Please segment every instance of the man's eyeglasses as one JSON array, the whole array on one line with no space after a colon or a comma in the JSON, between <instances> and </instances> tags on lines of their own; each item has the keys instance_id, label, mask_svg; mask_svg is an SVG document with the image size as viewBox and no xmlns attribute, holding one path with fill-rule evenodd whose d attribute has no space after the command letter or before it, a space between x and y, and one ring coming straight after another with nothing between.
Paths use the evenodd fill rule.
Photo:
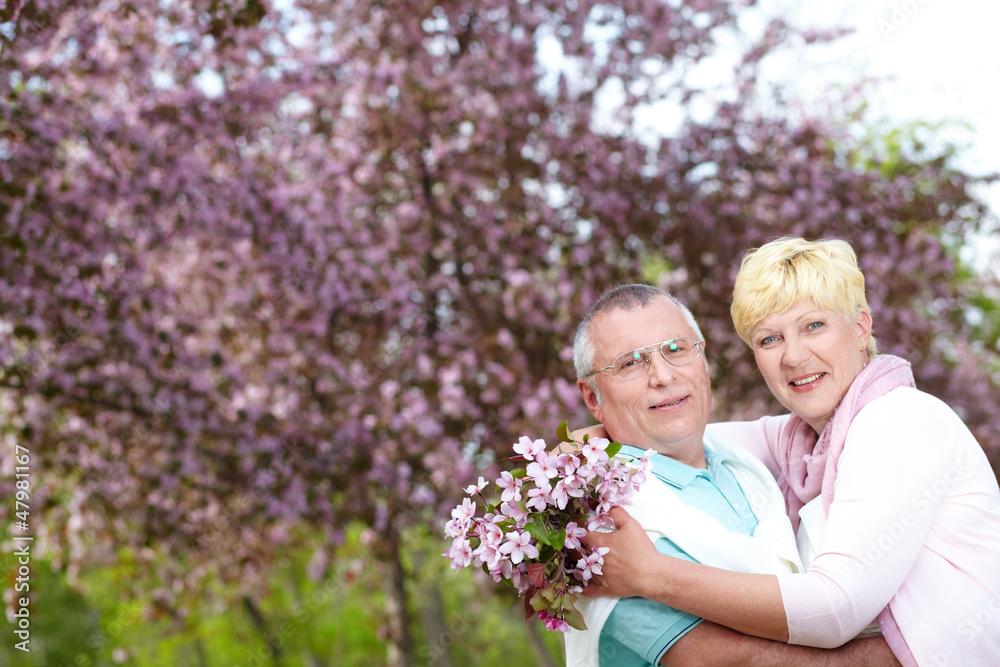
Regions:
<instances>
[{"instance_id":1,"label":"man's eyeglasses","mask_svg":"<svg viewBox=\"0 0 1000 667\"><path fill-rule=\"evenodd\" d=\"M697 360L702 351L704 340L700 341L692 337L679 337L633 350L618 355L609 366L592 371L582 377L586 378L606 370L611 370L616 377L622 380L630 380L639 378L646 374L651 364L653 353L658 350L666 361L675 366L687 365Z\"/></svg>"}]
</instances>

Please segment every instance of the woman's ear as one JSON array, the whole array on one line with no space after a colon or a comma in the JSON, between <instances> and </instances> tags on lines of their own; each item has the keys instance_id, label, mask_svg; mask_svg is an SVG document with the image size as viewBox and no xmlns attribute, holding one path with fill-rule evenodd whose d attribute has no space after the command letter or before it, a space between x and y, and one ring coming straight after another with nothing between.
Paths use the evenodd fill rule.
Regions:
<instances>
[{"instance_id":1,"label":"woman's ear","mask_svg":"<svg viewBox=\"0 0 1000 667\"><path fill-rule=\"evenodd\" d=\"M870 313L866 310L859 310L854 319L857 327L857 331L859 339L859 346L863 349L867 346L872 334L873 321Z\"/></svg>"}]
</instances>

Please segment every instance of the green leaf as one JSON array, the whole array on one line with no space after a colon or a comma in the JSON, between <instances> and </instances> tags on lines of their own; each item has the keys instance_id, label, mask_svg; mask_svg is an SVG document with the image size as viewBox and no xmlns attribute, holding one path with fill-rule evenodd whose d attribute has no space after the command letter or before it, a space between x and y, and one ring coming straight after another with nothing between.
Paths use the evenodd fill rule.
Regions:
<instances>
[{"instance_id":1,"label":"green leaf","mask_svg":"<svg viewBox=\"0 0 1000 667\"><path fill-rule=\"evenodd\" d=\"M561 528L550 533L551 545L554 549L559 550L565 545L566 532L565 528Z\"/></svg>"},{"instance_id":2,"label":"green leaf","mask_svg":"<svg viewBox=\"0 0 1000 667\"><path fill-rule=\"evenodd\" d=\"M606 448L605 451L609 457L609 458L617 455L621 448L621 444L614 442L610 442Z\"/></svg>"},{"instance_id":3,"label":"green leaf","mask_svg":"<svg viewBox=\"0 0 1000 667\"><path fill-rule=\"evenodd\" d=\"M590 434L586 432L583 436L582 441L585 445L586 444L588 443L590 439Z\"/></svg>"},{"instance_id":4,"label":"green leaf","mask_svg":"<svg viewBox=\"0 0 1000 667\"><path fill-rule=\"evenodd\" d=\"M570 436L568 429L568 421L564 420L559 425L556 431L557 436L561 441L572 443L576 441Z\"/></svg>"},{"instance_id":5,"label":"green leaf","mask_svg":"<svg viewBox=\"0 0 1000 667\"><path fill-rule=\"evenodd\" d=\"M575 607L572 603L576 600L576 596L567 596L566 603L564 609L564 619L572 628L583 631L587 629L583 616Z\"/></svg>"},{"instance_id":6,"label":"green leaf","mask_svg":"<svg viewBox=\"0 0 1000 667\"><path fill-rule=\"evenodd\" d=\"M515 478L522 478L526 476L526 468L516 468L510 471L511 476Z\"/></svg>"},{"instance_id":7,"label":"green leaf","mask_svg":"<svg viewBox=\"0 0 1000 667\"><path fill-rule=\"evenodd\" d=\"M542 543L551 546L550 539L548 532L545 528L544 525L540 526L534 522L530 522L524 527L533 538Z\"/></svg>"},{"instance_id":8,"label":"green leaf","mask_svg":"<svg viewBox=\"0 0 1000 667\"><path fill-rule=\"evenodd\" d=\"M544 598L541 590L537 590L534 595L532 595L529 602L531 607L536 611L548 609L550 603Z\"/></svg>"}]
</instances>

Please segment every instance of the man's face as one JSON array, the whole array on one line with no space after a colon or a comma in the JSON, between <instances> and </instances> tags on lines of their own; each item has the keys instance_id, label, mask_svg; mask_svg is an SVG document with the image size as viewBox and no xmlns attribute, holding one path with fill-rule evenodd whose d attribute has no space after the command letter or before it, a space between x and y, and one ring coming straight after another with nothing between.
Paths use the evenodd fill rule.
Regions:
<instances>
[{"instance_id":1,"label":"man's face","mask_svg":"<svg viewBox=\"0 0 1000 667\"><path fill-rule=\"evenodd\" d=\"M645 449L652 449L688 464L704 466L703 437L711 405L710 381L704 356L689 364L681 366L670 365L658 352L654 354L647 373L633 380L620 380L610 370L599 372L594 378L604 400L598 405L595 391L582 379L577 382L587 405L596 419L604 424L610 436L616 441ZM666 297L659 297L646 307L627 311L619 309L594 317L588 330L595 347L594 369L608 366L619 354L677 337L697 337L676 303Z\"/></svg>"}]
</instances>

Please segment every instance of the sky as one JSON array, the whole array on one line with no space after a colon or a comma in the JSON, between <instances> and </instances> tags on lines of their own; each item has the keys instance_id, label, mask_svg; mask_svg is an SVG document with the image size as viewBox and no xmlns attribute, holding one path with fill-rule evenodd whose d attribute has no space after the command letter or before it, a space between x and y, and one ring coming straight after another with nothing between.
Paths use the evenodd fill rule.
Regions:
<instances>
[{"instance_id":1,"label":"sky","mask_svg":"<svg viewBox=\"0 0 1000 667\"><path fill-rule=\"evenodd\" d=\"M970 175L1000 174L1000 42L994 34L1000 22L1000 2L993 0L760 0L755 8L738 13L739 30L719 36L716 53L696 67L688 79L693 84L726 90L739 56L756 40L771 17L780 16L797 28L845 28L852 32L830 43L787 47L766 59L761 68L761 81L780 84L785 94L798 100L799 108L786 107L788 113L796 113L803 106L822 112L824 101L837 99L839 89L867 80L872 82L865 88L866 118L873 122L884 121L891 127L902 127L918 121L940 126L925 138L933 148L936 142L960 147L955 165ZM648 132L651 138L670 134L683 119L684 110L671 100L637 111L636 132ZM983 270L1000 271L1000 234L969 239L965 258ZM1000 216L1000 182L973 192L990 206L994 219ZM612 109L621 97L611 91L603 101ZM712 113L713 105L706 99L704 113ZM698 108L687 109L697 117Z\"/></svg>"},{"instance_id":2,"label":"sky","mask_svg":"<svg viewBox=\"0 0 1000 667\"><path fill-rule=\"evenodd\" d=\"M781 14L793 25L822 27L840 25L855 31L827 48L804 47L795 57L777 62L769 74L798 90L805 99L862 78L875 78L866 95L871 118L884 117L901 125L913 121L942 122L937 138L963 146L956 166L971 174L1000 173L1000 40L996 40L996 29L1000 22L1000 4L994 0L807 0L797 3L790 0L761 0L761 12L772 15ZM1000 252L1000 240L995 236L974 241L980 255L976 260L987 261L992 254ZM994 215L1000 215L1000 182L976 193L990 205ZM999 271L1000 264L993 257L992 265Z\"/></svg>"}]
</instances>

